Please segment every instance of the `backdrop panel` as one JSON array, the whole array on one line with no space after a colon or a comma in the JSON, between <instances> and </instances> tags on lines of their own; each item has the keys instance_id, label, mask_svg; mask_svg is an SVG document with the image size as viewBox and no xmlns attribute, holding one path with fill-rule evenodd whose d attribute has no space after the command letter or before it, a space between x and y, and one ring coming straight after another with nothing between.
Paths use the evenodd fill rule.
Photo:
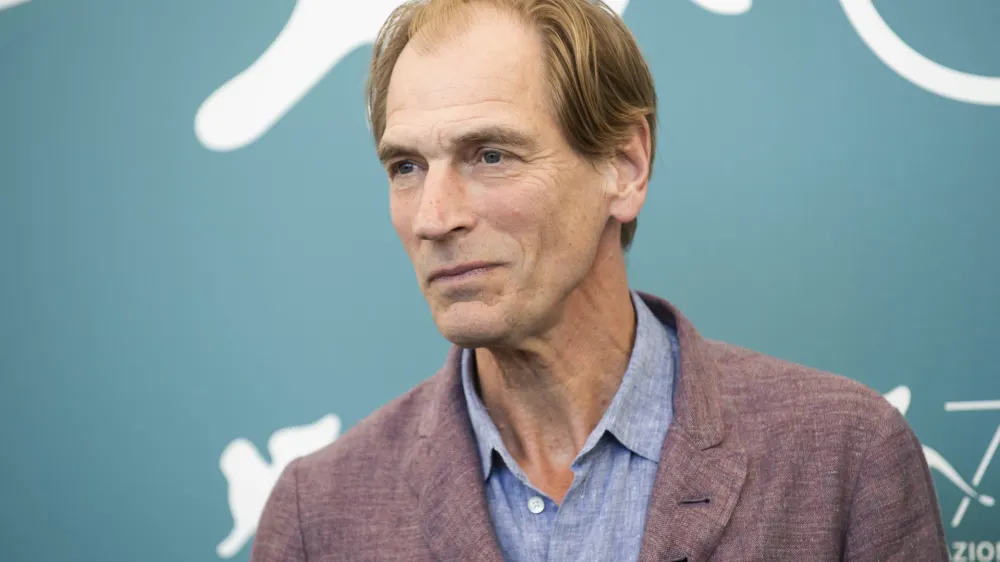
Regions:
<instances>
[{"instance_id":1,"label":"backdrop panel","mask_svg":"<svg viewBox=\"0 0 1000 562\"><path fill-rule=\"evenodd\" d=\"M2 464L0 560L204 561L247 558L257 517L277 474L290 459L320 447L439 368L448 344L438 335L389 220L386 181L373 152L363 113L362 87L373 34L396 0L171 0L0 0L0 438L8 451ZM652 64L661 101L661 150L629 264L633 285L675 301L706 335L860 380L887 395L913 425L931 462L954 560L1000 560L1000 462L993 459L1000 440L1000 354L995 323L1000 314L1000 3L990 0L835 1L616 0Z\"/></svg>"}]
</instances>

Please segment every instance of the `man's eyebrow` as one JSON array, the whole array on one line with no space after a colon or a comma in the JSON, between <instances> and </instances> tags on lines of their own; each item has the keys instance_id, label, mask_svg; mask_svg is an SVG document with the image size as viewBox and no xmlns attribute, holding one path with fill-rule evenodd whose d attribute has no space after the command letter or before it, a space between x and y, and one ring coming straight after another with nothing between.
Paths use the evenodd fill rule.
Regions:
<instances>
[{"instance_id":1,"label":"man's eyebrow","mask_svg":"<svg viewBox=\"0 0 1000 562\"><path fill-rule=\"evenodd\" d=\"M378 160L384 165L390 161L403 156L412 156L416 152L403 146L395 144L382 142L378 148Z\"/></svg>"},{"instance_id":2,"label":"man's eyebrow","mask_svg":"<svg viewBox=\"0 0 1000 562\"><path fill-rule=\"evenodd\" d=\"M508 147L531 151L537 150L538 142L528 135L514 128L506 126L490 126L464 133L451 140L450 144L455 147L467 147L471 145L494 145L502 147ZM379 161L385 164L394 159L401 157L414 156L418 151L390 142L382 142L378 149L378 155Z\"/></svg>"},{"instance_id":3,"label":"man's eyebrow","mask_svg":"<svg viewBox=\"0 0 1000 562\"><path fill-rule=\"evenodd\" d=\"M453 141L456 146L483 145L496 145L529 150L537 149L538 144L532 137L514 128L506 126L490 126L484 128L471 131L458 136Z\"/></svg>"}]
</instances>

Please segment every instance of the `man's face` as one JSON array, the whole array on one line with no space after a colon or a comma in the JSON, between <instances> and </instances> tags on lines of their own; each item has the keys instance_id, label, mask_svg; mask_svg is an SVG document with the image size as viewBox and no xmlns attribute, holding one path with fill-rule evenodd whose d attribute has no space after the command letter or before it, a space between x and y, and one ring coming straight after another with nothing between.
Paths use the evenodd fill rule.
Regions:
<instances>
[{"instance_id":1,"label":"man's face","mask_svg":"<svg viewBox=\"0 0 1000 562\"><path fill-rule=\"evenodd\" d=\"M516 345L522 339L540 333L558 321L565 300L591 272L601 239L607 240L609 190L614 190L615 174L613 167L589 163L570 148L549 105L540 38L535 31L504 15L481 8L480 16L457 36L435 43L432 49L413 41L398 58L388 91L386 128L379 148L390 177L390 206L393 225L415 268L417 278L439 330L450 342L469 347Z\"/></svg>"}]
</instances>

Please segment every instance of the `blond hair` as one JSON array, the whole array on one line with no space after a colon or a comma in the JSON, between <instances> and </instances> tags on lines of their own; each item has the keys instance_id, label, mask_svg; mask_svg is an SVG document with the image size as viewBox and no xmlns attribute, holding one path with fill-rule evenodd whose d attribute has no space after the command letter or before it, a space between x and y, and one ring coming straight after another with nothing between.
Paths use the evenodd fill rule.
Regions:
<instances>
[{"instance_id":1,"label":"blond hair","mask_svg":"<svg viewBox=\"0 0 1000 562\"><path fill-rule=\"evenodd\" d=\"M536 29L542 40L551 105L567 140L575 151L592 162L610 159L630 137L641 119L645 119L650 129L650 175L656 143L656 97L653 79L636 41L622 20L600 0L410 0L394 10L380 30L375 40L366 89L368 118L376 144L380 144L386 125L386 99L392 71L402 51L418 33L433 35L446 24L469 23L458 18L471 3L487 4L519 18ZM621 227L621 246L627 250L633 239L638 221L634 220Z\"/></svg>"}]
</instances>

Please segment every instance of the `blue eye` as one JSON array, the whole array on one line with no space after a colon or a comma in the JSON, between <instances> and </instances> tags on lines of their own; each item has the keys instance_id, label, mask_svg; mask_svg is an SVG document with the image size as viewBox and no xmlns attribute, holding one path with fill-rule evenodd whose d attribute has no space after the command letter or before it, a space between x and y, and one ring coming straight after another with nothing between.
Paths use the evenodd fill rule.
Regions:
<instances>
[{"instance_id":1,"label":"blue eye","mask_svg":"<svg viewBox=\"0 0 1000 562\"><path fill-rule=\"evenodd\" d=\"M501 152L497 150L487 150L482 153L482 159L485 163L490 164L496 164L500 162L503 156Z\"/></svg>"},{"instance_id":2,"label":"blue eye","mask_svg":"<svg viewBox=\"0 0 1000 562\"><path fill-rule=\"evenodd\" d=\"M412 162L407 161L403 161L394 165L393 167L396 173L401 174L408 174L414 170L414 166Z\"/></svg>"}]
</instances>

